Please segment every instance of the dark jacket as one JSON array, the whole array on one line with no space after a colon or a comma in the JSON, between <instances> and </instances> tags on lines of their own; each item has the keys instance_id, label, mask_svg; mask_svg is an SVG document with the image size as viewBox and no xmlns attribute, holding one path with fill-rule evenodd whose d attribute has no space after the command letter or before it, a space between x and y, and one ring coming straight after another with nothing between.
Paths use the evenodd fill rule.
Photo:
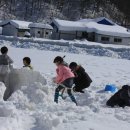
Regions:
<instances>
[{"instance_id":1,"label":"dark jacket","mask_svg":"<svg viewBox=\"0 0 130 130\"><path fill-rule=\"evenodd\" d=\"M78 69L74 72L75 76L74 80L75 86L76 87L80 87L82 89L89 87L89 86L92 81L88 74L86 73L84 68L82 66L78 66Z\"/></svg>"},{"instance_id":2,"label":"dark jacket","mask_svg":"<svg viewBox=\"0 0 130 130\"><path fill-rule=\"evenodd\" d=\"M121 89L116 93L108 100L106 104L109 106L114 107L116 105L120 106L121 107L130 106L130 86L126 85L125 85L121 88L123 89Z\"/></svg>"}]
</instances>

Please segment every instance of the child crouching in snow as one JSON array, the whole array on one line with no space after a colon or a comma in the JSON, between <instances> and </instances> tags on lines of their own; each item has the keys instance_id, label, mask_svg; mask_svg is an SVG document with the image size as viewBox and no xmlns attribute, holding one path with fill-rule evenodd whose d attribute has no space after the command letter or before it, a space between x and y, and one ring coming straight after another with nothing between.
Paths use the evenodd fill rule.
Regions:
<instances>
[{"instance_id":1,"label":"child crouching in snow","mask_svg":"<svg viewBox=\"0 0 130 130\"><path fill-rule=\"evenodd\" d=\"M85 72L85 69L81 66L79 65L75 62L71 62L69 66L71 70L75 75L74 82L75 86L73 88L74 91L77 92L84 93L83 89L88 88L90 85L92 81L92 80L88 74L89 73Z\"/></svg>"},{"instance_id":2,"label":"child crouching in snow","mask_svg":"<svg viewBox=\"0 0 130 130\"><path fill-rule=\"evenodd\" d=\"M55 89L54 102L58 103L59 92L63 89L66 88L67 90L67 92L72 101L77 105L76 99L75 98L72 94L71 90L73 83L74 75L69 68L70 67L65 66L64 63L63 58L59 56L58 56L54 59L54 63L55 63L57 67L56 72L57 72L57 76L54 81L54 82L58 84L58 87Z\"/></svg>"}]
</instances>

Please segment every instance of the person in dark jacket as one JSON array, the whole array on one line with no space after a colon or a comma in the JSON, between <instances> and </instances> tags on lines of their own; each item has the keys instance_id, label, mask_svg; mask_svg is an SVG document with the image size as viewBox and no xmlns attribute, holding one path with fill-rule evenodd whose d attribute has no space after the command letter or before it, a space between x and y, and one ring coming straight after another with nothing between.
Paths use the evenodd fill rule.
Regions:
<instances>
[{"instance_id":1,"label":"person in dark jacket","mask_svg":"<svg viewBox=\"0 0 130 130\"><path fill-rule=\"evenodd\" d=\"M88 74L86 73L84 68L76 63L77 62L71 62L69 66L71 70L75 75L74 81L75 87L74 85L73 89L75 92L79 92L84 93L83 89L88 88L90 85L92 81Z\"/></svg>"},{"instance_id":2,"label":"person in dark jacket","mask_svg":"<svg viewBox=\"0 0 130 130\"><path fill-rule=\"evenodd\" d=\"M108 106L114 107L115 106L123 107L124 108L126 106L130 106L130 86L128 85L123 85L125 86L121 86L123 87L109 99L106 104Z\"/></svg>"}]
</instances>

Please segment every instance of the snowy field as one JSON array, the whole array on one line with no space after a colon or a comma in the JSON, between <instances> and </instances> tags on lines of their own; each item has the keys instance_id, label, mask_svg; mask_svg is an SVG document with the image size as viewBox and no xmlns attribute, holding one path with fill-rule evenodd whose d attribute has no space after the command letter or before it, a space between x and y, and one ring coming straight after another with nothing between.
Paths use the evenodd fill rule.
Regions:
<instances>
[{"instance_id":1,"label":"snowy field","mask_svg":"<svg viewBox=\"0 0 130 130\"><path fill-rule=\"evenodd\" d=\"M103 90L106 84L115 84L119 88L125 84L130 84L130 68L129 70L130 62L130 47L126 46L106 45L98 44L94 43L93 45L85 41L82 42L76 41L76 45L72 45L72 44L64 46L60 45L45 44L41 44L28 42L22 42L22 44L18 41L10 41L0 40L0 47L6 44L9 48L9 54L14 61L14 68L22 68L23 65L22 62L23 57L28 56L32 59L32 65L36 71L40 71L47 81L47 85L42 85L38 82L33 83L27 86L23 86L13 94L7 102L4 102L2 98L5 88L4 84L0 83L0 130L130 130L130 107L125 107L124 109L120 108L110 108L105 105L107 100L109 99L112 94L104 92ZM55 71L56 67L53 63L53 58L58 55L62 56L66 55L65 60L69 63L75 61L82 65L86 70L92 78L93 82L89 88L85 90L85 94L80 94L76 93L75 95L79 105L77 106L71 102L69 98L65 100L60 99L58 105L53 102L55 86L51 79L55 76ZM85 46L79 47L78 46L86 44Z\"/></svg>"}]
</instances>

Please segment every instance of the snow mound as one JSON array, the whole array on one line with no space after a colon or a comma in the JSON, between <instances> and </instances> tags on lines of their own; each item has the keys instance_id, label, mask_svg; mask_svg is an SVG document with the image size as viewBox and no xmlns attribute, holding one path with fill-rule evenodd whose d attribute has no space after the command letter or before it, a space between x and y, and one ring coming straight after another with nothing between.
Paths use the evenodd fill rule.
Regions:
<instances>
[{"instance_id":1,"label":"snow mound","mask_svg":"<svg viewBox=\"0 0 130 130\"><path fill-rule=\"evenodd\" d=\"M48 130L52 130L54 126L55 128L60 122L60 121L58 117L55 113L49 112L51 107L48 105L52 105L52 96L48 96L50 95L49 88L48 90L47 86L43 85L39 82L35 82L29 86L23 86L12 94L12 95L9 99L9 101L14 103L17 109L21 110L25 110L30 111L32 112L31 117L35 120L34 127L32 130L44 130L42 129Z\"/></svg>"},{"instance_id":2,"label":"snow mound","mask_svg":"<svg viewBox=\"0 0 130 130\"><path fill-rule=\"evenodd\" d=\"M16 38L10 37L0 36L0 44L2 44L2 45L6 43L7 46L7 43L12 46L16 48L34 49L49 51L64 52L78 54L83 54L97 56L102 56L116 58L122 59L126 59L130 60L130 56L129 58L130 52L130 48L129 46L119 45L105 44L90 42L86 40L81 41L77 40L72 41L58 40L49 40L37 38Z\"/></svg>"},{"instance_id":3,"label":"snow mound","mask_svg":"<svg viewBox=\"0 0 130 130\"><path fill-rule=\"evenodd\" d=\"M22 86L29 86L34 83L37 82L41 83L42 85L46 85L46 81L44 77L40 74L40 72L30 70L24 69L13 69L9 75L9 87L13 89L14 91L18 89Z\"/></svg>"},{"instance_id":4,"label":"snow mound","mask_svg":"<svg viewBox=\"0 0 130 130\"><path fill-rule=\"evenodd\" d=\"M3 101L3 97L5 89L6 89L5 85L1 82L0 83L0 101Z\"/></svg>"},{"instance_id":5,"label":"snow mound","mask_svg":"<svg viewBox=\"0 0 130 130\"><path fill-rule=\"evenodd\" d=\"M37 130L52 130L54 126L55 128L60 122L59 118L58 117L53 115L52 113L48 113L47 115L47 113L45 114L41 113L43 114L39 113L37 113L33 116L35 116L36 122L37 125L32 129Z\"/></svg>"},{"instance_id":6,"label":"snow mound","mask_svg":"<svg viewBox=\"0 0 130 130\"><path fill-rule=\"evenodd\" d=\"M15 106L11 103L6 102L8 103L3 102L0 102L0 117L9 117L14 114L14 113L16 110Z\"/></svg>"}]
</instances>

